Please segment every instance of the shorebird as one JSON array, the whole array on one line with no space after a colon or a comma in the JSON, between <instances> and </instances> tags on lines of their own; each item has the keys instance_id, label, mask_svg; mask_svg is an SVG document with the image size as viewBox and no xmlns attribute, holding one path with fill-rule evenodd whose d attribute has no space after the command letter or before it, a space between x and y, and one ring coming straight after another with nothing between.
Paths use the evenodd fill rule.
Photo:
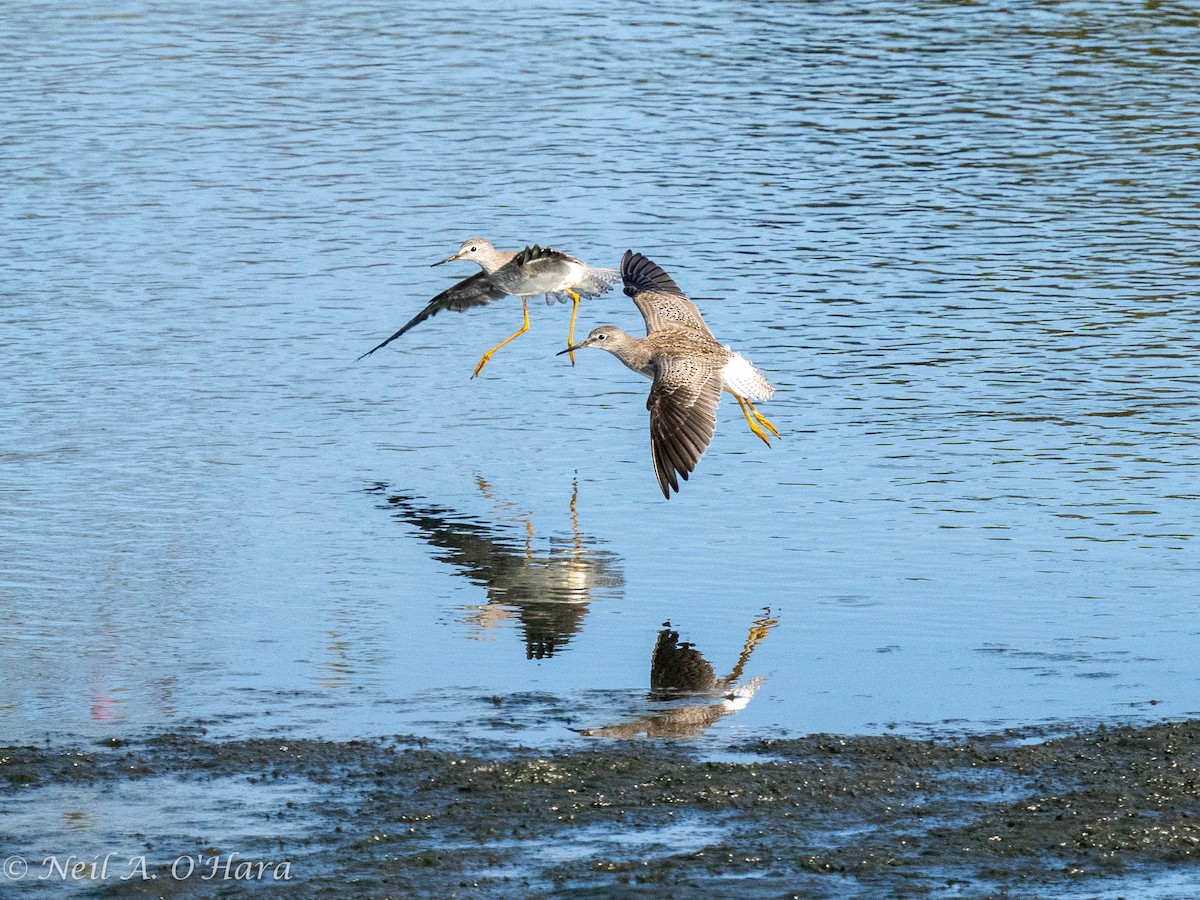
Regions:
<instances>
[{"instance_id":1,"label":"shorebird","mask_svg":"<svg viewBox=\"0 0 1200 900\"><path fill-rule=\"evenodd\" d=\"M652 454L656 475L665 498L670 499L670 490L679 491L678 476L686 481L711 441L715 428L715 413L722 389L734 395L752 432L770 446L764 427L779 438L779 431L754 407L754 401L770 400L775 388L749 360L717 341L704 322L699 311L664 270L641 254L626 250L620 268L625 293L631 297L646 321L647 337L638 339L609 324L594 329L585 340L561 353L594 346L614 354L625 366L653 380L647 402L649 412Z\"/></svg>"},{"instance_id":2,"label":"shorebird","mask_svg":"<svg viewBox=\"0 0 1200 900\"><path fill-rule=\"evenodd\" d=\"M577 483L573 485L569 502L570 534L552 533L536 544L531 515L494 496L490 485L478 474L475 481L482 496L494 506L488 518L477 518L406 494L391 494L383 483L371 489L385 493L387 508L433 550L433 557L485 591L486 600L462 608L474 637L482 637L510 618L520 622L527 659L546 659L561 651L580 633L592 601L621 593L625 582L620 558L580 527L577 510Z\"/></svg>"},{"instance_id":3,"label":"shorebird","mask_svg":"<svg viewBox=\"0 0 1200 900\"><path fill-rule=\"evenodd\" d=\"M523 304L523 324L521 328L485 353L470 377L477 377L495 352L528 330L530 326L527 304L528 297L545 294L549 303L569 297L573 303L567 346L573 343L574 326L581 297L595 297L607 291L621 278L618 270L592 267L567 253L533 244L520 251L499 251L485 238L472 238L463 242L456 253L432 265L437 266L456 260L469 260L478 264L483 271L460 282L433 298L417 315L388 338L360 357L368 356L402 335L416 325L443 310L459 312L472 307L485 305L505 296L520 296Z\"/></svg>"},{"instance_id":4,"label":"shorebird","mask_svg":"<svg viewBox=\"0 0 1200 900\"><path fill-rule=\"evenodd\" d=\"M679 632L672 628L670 622L664 622L652 653L649 700L658 708L634 719L577 731L582 735L627 739L645 735L649 737L684 737L698 734L722 718L745 708L766 679L760 675L739 685L743 670L755 649L778 622L768 607L752 624L737 662L728 676L718 679L712 666L692 643L679 641ZM679 705L679 700L701 701Z\"/></svg>"}]
</instances>

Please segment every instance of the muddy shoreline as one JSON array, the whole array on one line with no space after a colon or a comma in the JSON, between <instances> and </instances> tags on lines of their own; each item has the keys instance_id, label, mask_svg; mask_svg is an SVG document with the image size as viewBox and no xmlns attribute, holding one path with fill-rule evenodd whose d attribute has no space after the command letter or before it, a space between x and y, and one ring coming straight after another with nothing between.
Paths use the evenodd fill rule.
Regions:
<instances>
[{"instance_id":1,"label":"muddy shoreline","mask_svg":"<svg viewBox=\"0 0 1200 900\"><path fill-rule=\"evenodd\" d=\"M215 882L173 878L169 862L180 854L239 855L242 860L290 861L290 883L320 897L732 895L756 897L939 896L1122 896L1121 885L1142 884L1135 896L1194 896L1200 874L1200 719L1176 722L1049 733L1031 729L979 736L935 738L813 736L736 745L716 758L682 743L590 741L553 751L482 745L451 751L404 737L339 742L269 738L214 742L201 729L74 747L10 747L0 750L0 782L8 799L36 806L41 795L76 796L80 806L121 788L157 791L234 784L247 798L286 785L292 798L254 813L263 821L236 846L176 846L148 819L132 828L151 878L75 882L79 896L212 896ZM6 848L29 847L30 835L10 832L0 826ZM252 885L225 877L219 890L236 896Z\"/></svg>"}]
</instances>

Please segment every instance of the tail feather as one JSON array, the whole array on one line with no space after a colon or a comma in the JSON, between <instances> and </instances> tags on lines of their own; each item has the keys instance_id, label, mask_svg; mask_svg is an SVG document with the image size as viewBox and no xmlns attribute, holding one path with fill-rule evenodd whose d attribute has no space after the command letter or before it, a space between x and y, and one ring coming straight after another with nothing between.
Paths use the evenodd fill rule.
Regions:
<instances>
[{"instance_id":1,"label":"tail feather","mask_svg":"<svg viewBox=\"0 0 1200 900\"><path fill-rule=\"evenodd\" d=\"M773 397L775 390L773 386L756 366L740 354L735 353L722 370L724 385L737 394L753 402L760 402L769 400Z\"/></svg>"},{"instance_id":2,"label":"tail feather","mask_svg":"<svg viewBox=\"0 0 1200 900\"><path fill-rule=\"evenodd\" d=\"M602 295L610 290L621 281L621 273L616 269L587 267L581 279L572 287L581 298L591 298ZM555 302L568 302L571 298L564 291L549 292L545 295L547 304L551 304Z\"/></svg>"},{"instance_id":3,"label":"tail feather","mask_svg":"<svg viewBox=\"0 0 1200 900\"><path fill-rule=\"evenodd\" d=\"M576 290L581 296L592 297L600 295L610 290L621 281L620 270L608 268L597 268L589 267Z\"/></svg>"}]
</instances>

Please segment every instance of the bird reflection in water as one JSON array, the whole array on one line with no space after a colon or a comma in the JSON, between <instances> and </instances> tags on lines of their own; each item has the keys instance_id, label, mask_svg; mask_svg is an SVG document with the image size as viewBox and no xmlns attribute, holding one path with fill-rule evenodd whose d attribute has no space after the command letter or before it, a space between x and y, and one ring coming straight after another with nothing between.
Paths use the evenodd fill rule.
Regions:
<instances>
[{"instance_id":1,"label":"bird reflection in water","mask_svg":"<svg viewBox=\"0 0 1200 900\"><path fill-rule=\"evenodd\" d=\"M735 666L726 677L718 679L712 666L692 643L679 641L679 633L666 621L659 633L652 655L649 700L652 705L667 704L633 719L578 731L583 735L627 739L643 735L654 738L694 736L726 716L745 708L766 679L761 675L739 685L744 668L755 649L777 623L768 607L752 624Z\"/></svg>"},{"instance_id":2,"label":"bird reflection in water","mask_svg":"<svg viewBox=\"0 0 1200 900\"><path fill-rule=\"evenodd\" d=\"M580 630L590 602L597 591L612 593L624 585L617 554L594 547L597 541L580 530L576 506L578 486L573 484L569 506L571 538L550 537L546 547L537 541L530 514L518 511L513 503L496 499L489 483L478 475L475 480L482 495L493 504L493 522L477 519L403 495L388 496L387 503L397 519L415 528L424 541L438 549L433 558L457 567L468 580L486 589L487 602L467 608L466 622L477 629L477 635L515 616L521 624L528 659L546 659L561 651ZM521 538L511 532L518 526Z\"/></svg>"}]
</instances>

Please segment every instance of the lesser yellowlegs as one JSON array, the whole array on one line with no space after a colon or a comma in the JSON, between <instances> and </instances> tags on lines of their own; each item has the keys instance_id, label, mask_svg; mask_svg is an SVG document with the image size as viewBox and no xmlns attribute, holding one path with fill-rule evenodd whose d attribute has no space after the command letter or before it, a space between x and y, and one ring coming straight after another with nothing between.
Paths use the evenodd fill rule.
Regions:
<instances>
[{"instance_id":1,"label":"lesser yellowlegs","mask_svg":"<svg viewBox=\"0 0 1200 900\"><path fill-rule=\"evenodd\" d=\"M778 622L766 608L752 625L734 669L725 678L717 678L713 667L692 643L679 641L679 633L664 621L652 654L650 680L650 701L656 705L666 704L634 719L578 731L583 735L627 739L645 735L649 737L683 737L698 734L721 718L744 708L766 680L761 675L739 684L744 668L755 649ZM698 699L707 693L708 697L704 702L679 705L678 701L690 698Z\"/></svg>"},{"instance_id":2,"label":"lesser yellowlegs","mask_svg":"<svg viewBox=\"0 0 1200 900\"><path fill-rule=\"evenodd\" d=\"M770 446L764 427L778 438L776 427L756 410L753 402L771 399L775 388L749 360L715 340L696 307L665 271L641 254L627 251L622 259L621 270L625 293L631 296L645 319L648 336L638 339L611 325L594 329L584 341L568 350L592 346L609 351L629 368L653 380L648 399L652 453L656 474L665 497L670 498L670 490L679 491L678 476L686 481L713 438L716 411L722 389L735 396L751 430Z\"/></svg>"},{"instance_id":3,"label":"lesser yellowlegs","mask_svg":"<svg viewBox=\"0 0 1200 900\"><path fill-rule=\"evenodd\" d=\"M463 242L456 253L434 264L438 265L461 259L477 262L482 272L460 282L432 299L421 312L388 338L362 356L367 356L399 337L414 326L443 310L462 311L470 307L486 305L504 296L520 296L523 304L523 324L520 329L492 348L480 359L471 377L478 375L496 351L529 329L528 297L544 294L549 302L571 298L573 306L567 346L573 344L573 331L581 297L593 297L608 291L620 278L618 270L592 267L565 252L533 245L516 252L496 250L487 239L474 238Z\"/></svg>"},{"instance_id":4,"label":"lesser yellowlegs","mask_svg":"<svg viewBox=\"0 0 1200 900\"><path fill-rule=\"evenodd\" d=\"M576 509L577 485L573 485L569 503L570 535L552 533L536 543L531 515L498 497L483 477L475 476L479 491L494 509L487 519L468 516L411 496L387 494L387 504L399 521L412 528L434 551L435 558L486 591L486 601L464 607L465 619L475 637L482 638L509 618L520 620L527 658L548 658L566 646L581 631L592 600L619 592L625 583L620 558L581 529ZM383 483L375 488L385 492Z\"/></svg>"}]
</instances>

